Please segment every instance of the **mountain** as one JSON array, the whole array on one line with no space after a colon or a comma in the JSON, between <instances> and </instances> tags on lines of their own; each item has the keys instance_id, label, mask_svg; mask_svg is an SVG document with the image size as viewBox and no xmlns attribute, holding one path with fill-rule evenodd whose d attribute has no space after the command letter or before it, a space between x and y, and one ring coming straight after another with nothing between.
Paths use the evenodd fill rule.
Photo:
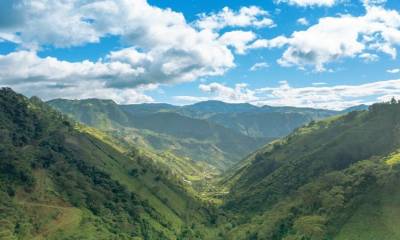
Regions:
<instances>
[{"instance_id":1,"label":"mountain","mask_svg":"<svg viewBox=\"0 0 400 240\"><path fill-rule=\"evenodd\" d=\"M259 108L256 106L246 103L227 103L220 101L212 100L208 100L210 101L205 101L196 103L191 105L183 106L182 109L196 113L200 112L203 113L213 113L211 114L220 113L235 113L246 112L257 111Z\"/></svg>"},{"instance_id":2,"label":"mountain","mask_svg":"<svg viewBox=\"0 0 400 240\"><path fill-rule=\"evenodd\" d=\"M225 127L250 137L257 138L276 139L285 136L298 127L313 120L317 120L336 115L341 114L340 112L336 111L320 109L288 107L280 107L264 106L260 107L245 103L226 103L219 101L205 101L175 109L174 111L186 116L203 119Z\"/></svg>"},{"instance_id":3,"label":"mountain","mask_svg":"<svg viewBox=\"0 0 400 240\"><path fill-rule=\"evenodd\" d=\"M159 110L160 105L133 116L113 102L94 99L85 100L87 115L78 108L81 117L92 123L104 123L113 135L70 119L34 97L29 99L6 88L1 88L0 96L0 239L144 239L189 239L220 240L224 239L319 240L380 240L400 239L400 191L400 103L395 102L375 104L364 110L331 117L318 121L313 121L282 138L274 141L249 155L220 176L207 173L211 169L189 159L181 158L170 152L154 152L137 144L124 133L117 134L127 128L134 134L137 129L129 126L141 124L142 129L185 139L192 134L184 129L193 122L199 124L198 139L210 134L205 131L214 124L202 119L191 118L172 111ZM301 111L298 109L284 108L278 111ZM172 127L153 129L164 124ZM229 131L226 136L230 138L236 137ZM74 108L69 102L66 107Z\"/></svg>"},{"instance_id":4,"label":"mountain","mask_svg":"<svg viewBox=\"0 0 400 240\"><path fill-rule=\"evenodd\" d=\"M311 123L298 129L285 138L273 142L250 156L225 176L221 183L229 191L224 199L223 209L230 219L237 219L231 223L236 226L226 236L237 239L350 239L354 240L391 239L400 239L400 230L396 227L400 222L400 192L397 186L400 182L400 103L392 103L373 104L368 110L351 112L348 114L329 118L321 121Z\"/></svg>"},{"instance_id":5,"label":"mountain","mask_svg":"<svg viewBox=\"0 0 400 240\"><path fill-rule=\"evenodd\" d=\"M216 114L208 118L209 121L216 123L243 134L252 137L275 139L285 136L298 127L303 125L308 122L334 115L329 113L319 115L317 112L307 113L299 112L248 112L238 113Z\"/></svg>"},{"instance_id":6,"label":"mountain","mask_svg":"<svg viewBox=\"0 0 400 240\"><path fill-rule=\"evenodd\" d=\"M208 101L180 107L167 104L142 104L118 105L112 101L95 99L79 100L72 100L56 99L48 102L53 107L80 122L107 131L111 134L128 139L132 142L155 151L168 151L180 157L191 159L201 164L205 163L220 170L225 170L237 163L243 158L258 148L272 140L285 136L298 127L313 120L339 114L335 111L306 108L278 107L259 107L249 104L233 104L216 101Z\"/></svg>"},{"instance_id":7,"label":"mountain","mask_svg":"<svg viewBox=\"0 0 400 240\"><path fill-rule=\"evenodd\" d=\"M52 106L76 120L89 125L109 132L141 146L160 152L168 151L180 157L190 159L200 163L204 163L222 170L232 165L259 147L271 140L270 138L260 138L250 137L204 119L194 118L180 114L175 110L178 108L171 105L163 104L119 105L109 100L87 99L89 100L64 100L58 99L47 102Z\"/></svg>"},{"instance_id":8,"label":"mountain","mask_svg":"<svg viewBox=\"0 0 400 240\"><path fill-rule=\"evenodd\" d=\"M343 113L348 113L354 111L361 111L366 110L370 107L368 105L362 104L361 105L357 105L352 107L350 107L341 111Z\"/></svg>"},{"instance_id":9,"label":"mountain","mask_svg":"<svg viewBox=\"0 0 400 240\"><path fill-rule=\"evenodd\" d=\"M143 154L132 145L119 145L119 141L97 130L72 122L63 115L55 111L36 98L29 99L6 88L1 88L0 94L0 239L217 239L217 233L210 223L213 216L211 207L207 207L195 196L191 187L171 172L160 161L149 158L150 154Z\"/></svg>"}]
</instances>

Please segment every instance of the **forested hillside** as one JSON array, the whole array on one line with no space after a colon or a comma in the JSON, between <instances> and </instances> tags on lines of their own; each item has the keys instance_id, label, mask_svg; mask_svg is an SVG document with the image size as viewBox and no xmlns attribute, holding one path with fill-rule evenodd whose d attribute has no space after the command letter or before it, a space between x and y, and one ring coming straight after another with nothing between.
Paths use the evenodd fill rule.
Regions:
<instances>
[{"instance_id":1,"label":"forested hillside","mask_svg":"<svg viewBox=\"0 0 400 240\"><path fill-rule=\"evenodd\" d=\"M393 100L391 103L376 104L370 107L368 111L356 111L343 116L335 117L318 122L312 122L306 126L298 129L287 137L277 141L260 150L245 161L238 171L225 177L224 184L231 187L223 208L238 218L242 225L231 232L230 236L236 239L364 239L399 239L400 231L394 226L398 224L400 204L399 200L400 192L397 188L400 178L399 152L400 148L400 104Z\"/></svg>"},{"instance_id":2,"label":"forested hillside","mask_svg":"<svg viewBox=\"0 0 400 240\"><path fill-rule=\"evenodd\" d=\"M89 99L80 101L66 100L51 100L49 104L64 113L76 120L93 127L101 129L116 137L123 138L127 141L142 147L150 149L156 152L163 152L167 151L176 156L185 159L189 159L196 162L201 165L205 164L213 168L220 170L224 170L231 166L256 149L271 140L267 138L253 138L206 120L183 115L176 112L177 107L165 104L121 105L109 100Z\"/></svg>"},{"instance_id":3,"label":"forested hillside","mask_svg":"<svg viewBox=\"0 0 400 240\"><path fill-rule=\"evenodd\" d=\"M136 148L125 149L113 142L111 138L101 138L101 133L75 124L59 113L53 110L36 98L28 99L15 93L9 88L0 89L0 215L0 239L157 239L198 238L202 239L212 214L212 208L206 208L194 195L190 187L157 162L139 153ZM205 236L212 236L213 232L208 230Z\"/></svg>"},{"instance_id":4,"label":"forested hillside","mask_svg":"<svg viewBox=\"0 0 400 240\"><path fill-rule=\"evenodd\" d=\"M185 160L167 152L157 153L136 145L125 137L111 136L99 130L74 121L54 110L36 98L29 99L4 87L0 92L0 239L194 239L327 240L374 240L378 239L389 240L400 238L399 222L400 210L400 192L397 187L400 183L400 104L393 100L388 103L373 104L368 110L357 111L312 122L281 139L276 140L250 155L221 176L189 159ZM110 115L116 116L123 122L125 111L107 108ZM153 114L178 114L173 112L156 110ZM97 112L106 111L98 108Z\"/></svg>"},{"instance_id":5,"label":"forested hillside","mask_svg":"<svg viewBox=\"0 0 400 240\"><path fill-rule=\"evenodd\" d=\"M202 164L206 164L219 170L225 170L237 163L249 154L272 140L285 136L298 127L311 121L329 116L341 114L335 111L303 108L277 107L259 107L248 104L232 104L216 101L208 101L180 107L166 104L145 104L119 105L112 101L96 99L72 100L57 99L47 102L58 110L83 123L103 130L114 136L121 137L143 147L162 152L167 151L181 158L187 158Z\"/></svg>"}]
</instances>

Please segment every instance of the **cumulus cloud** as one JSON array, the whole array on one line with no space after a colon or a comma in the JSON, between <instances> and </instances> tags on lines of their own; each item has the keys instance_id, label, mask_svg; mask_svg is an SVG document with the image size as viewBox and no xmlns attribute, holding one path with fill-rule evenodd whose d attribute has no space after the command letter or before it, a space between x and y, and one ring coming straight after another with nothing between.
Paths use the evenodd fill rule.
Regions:
<instances>
[{"instance_id":1,"label":"cumulus cloud","mask_svg":"<svg viewBox=\"0 0 400 240\"><path fill-rule=\"evenodd\" d=\"M232 31L224 33L219 39L222 44L233 47L238 54L244 54L247 48L249 43L256 39L256 35L253 32L249 31L245 31L235 30L237 31Z\"/></svg>"},{"instance_id":2,"label":"cumulus cloud","mask_svg":"<svg viewBox=\"0 0 400 240\"><path fill-rule=\"evenodd\" d=\"M144 73L144 69L140 66L120 61L115 61L110 55L109 60L105 61L91 62L92 61L74 62L61 61L53 57L40 58L35 52L25 51L20 51L11 53L7 55L0 55L0 85L5 86L9 86L28 95L35 95L39 92L44 99L59 97L74 98L98 97L102 98L106 97L122 103L145 102L154 101L151 97L144 95L144 91L156 88L157 84L137 85L136 89L115 89L108 86L114 83L117 78L119 82L124 79L135 79L140 75Z\"/></svg>"},{"instance_id":3,"label":"cumulus cloud","mask_svg":"<svg viewBox=\"0 0 400 240\"><path fill-rule=\"evenodd\" d=\"M211 83L207 85L200 85L200 90L209 95L206 97L203 96L198 98L187 96L175 97L179 100L191 99L191 101L218 100L229 102L245 102L257 105L288 106L321 108L328 109L341 110L353 106L361 104L370 104L377 101L383 101L389 99L394 96L400 96L400 80L387 80L356 85L319 86L324 83L312 84L315 86L305 87L291 87L287 81L281 81L278 87L268 87L253 89L244 84L239 84L234 87L231 87L217 83ZM369 100L364 100L368 97Z\"/></svg>"},{"instance_id":4,"label":"cumulus cloud","mask_svg":"<svg viewBox=\"0 0 400 240\"><path fill-rule=\"evenodd\" d=\"M83 81L75 85L46 83L35 83L31 84L25 83L17 85L12 85L13 89L19 92L22 92L28 96L36 96L39 92L41 99L48 100L56 98L75 99L85 99L90 98L111 99L120 104L130 104L137 103L154 102L153 98L144 93L154 89L148 85L145 87L141 87L133 89L116 89L106 88L101 82Z\"/></svg>"},{"instance_id":5,"label":"cumulus cloud","mask_svg":"<svg viewBox=\"0 0 400 240\"><path fill-rule=\"evenodd\" d=\"M212 97L206 97L184 96L175 96L174 99L185 102L195 102L209 100L211 99L233 103L244 102L252 102L258 99L255 95L254 91L248 88L247 84L243 83L236 84L234 87L229 87L219 83L215 82L208 84L199 84L199 88L201 91L212 95Z\"/></svg>"},{"instance_id":6,"label":"cumulus cloud","mask_svg":"<svg viewBox=\"0 0 400 240\"><path fill-rule=\"evenodd\" d=\"M101 34L94 29L89 22L83 20L84 16L78 10L82 4L77 1L43 1L39 0L35 1L19 0L5 0L0 3L0 37L7 40L23 44L25 47L36 48L43 44L51 44L57 47L64 47L78 45L89 42L98 42Z\"/></svg>"},{"instance_id":7,"label":"cumulus cloud","mask_svg":"<svg viewBox=\"0 0 400 240\"><path fill-rule=\"evenodd\" d=\"M257 62L259 63L255 63L250 69L250 71L256 71L260 69L267 68L269 67L269 64L266 62Z\"/></svg>"},{"instance_id":8,"label":"cumulus cloud","mask_svg":"<svg viewBox=\"0 0 400 240\"><path fill-rule=\"evenodd\" d=\"M316 71L326 71L325 64L345 58L352 58L358 56L371 60L377 59L377 55L371 51L378 53L385 53L395 59L397 55L397 51L396 47L400 44L400 13L395 10L387 10L379 6L367 6L365 15L361 16L341 15L337 17L329 17L321 18L318 23L303 31L296 31L289 37L280 36L270 40L260 39L249 45L249 48L269 48L287 46L282 56L277 62L283 66L297 66L304 69L307 65L314 66ZM368 55L366 51L370 52Z\"/></svg>"},{"instance_id":9,"label":"cumulus cloud","mask_svg":"<svg viewBox=\"0 0 400 240\"><path fill-rule=\"evenodd\" d=\"M363 104L368 104L371 102L366 102L364 98L369 97L375 101L380 101L379 97L387 95L400 95L400 80L389 80L387 81L381 81L357 85L341 85L329 87L304 87L296 88L292 87L286 82L281 83L280 87L272 87L262 88L257 90L258 94L271 96L270 98L259 101L259 103L266 103L274 105L283 105L298 106L302 107L311 106L319 108L324 108L340 110L354 105Z\"/></svg>"},{"instance_id":10,"label":"cumulus cloud","mask_svg":"<svg viewBox=\"0 0 400 240\"><path fill-rule=\"evenodd\" d=\"M227 32L222 36L218 33L206 29L202 30L197 29L187 22L183 14L167 9L163 9L149 5L146 0L115 0L111 1L79 0L64 1L58 0L37 0L33 1L25 0L5 0L0 2L0 39L17 43L21 49L25 50L6 55L0 55L4 69L0 75L0 81L5 84L14 85L21 81L33 83L46 81L51 83L56 81L69 83L72 79L79 79L96 81L106 88L114 89L135 88L144 84L166 84L189 81L203 77L221 75L234 66L234 55L229 47L233 48L239 53L244 52L244 45L255 38L254 33ZM52 58L40 58L36 53L41 51L42 46L52 46L58 48L72 47L100 41L102 37L118 35L126 48L111 52L104 58L95 62L85 61L73 63ZM254 17L265 14L262 10L253 8L243 9L240 14L246 17L255 13ZM255 24L261 24L261 20L257 20Z\"/></svg>"},{"instance_id":11,"label":"cumulus cloud","mask_svg":"<svg viewBox=\"0 0 400 240\"><path fill-rule=\"evenodd\" d=\"M337 0L277 0L278 3L287 3L291 5L294 5L302 7L319 6L319 7L323 6L326 7L330 7L334 5L334 4L338 2Z\"/></svg>"},{"instance_id":12,"label":"cumulus cloud","mask_svg":"<svg viewBox=\"0 0 400 240\"><path fill-rule=\"evenodd\" d=\"M274 21L270 18L268 12L256 6L251 6L249 7L243 7L236 11L233 10L228 7L224 7L220 12L208 14L204 13L200 15L200 19L195 22L195 26L201 29L219 30L228 27L254 27L258 28L269 27L275 27Z\"/></svg>"},{"instance_id":13,"label":"cumulus cloud","mask_svg":"<svg viewBox=\"0 0 400 240\"><path fill-rule=\"evenodd\" d=\"M112 81L112 76L117 76L123 78L134 78L144 71L143 69L139 67L135 68L126 63L120 62L106 62L108 63L86 61L74 63L65 61L61 61L53 57L40 58L35 52L25 51L21 51L17 52L14 52L7 55L0 55L0 67L3 71L0 71L0 82L3 84L18 84L22 82L26 83L31 82L50 82L67 84L78 81L76 79L87 80L107 80Z\"/></svg>"}]
</instances>

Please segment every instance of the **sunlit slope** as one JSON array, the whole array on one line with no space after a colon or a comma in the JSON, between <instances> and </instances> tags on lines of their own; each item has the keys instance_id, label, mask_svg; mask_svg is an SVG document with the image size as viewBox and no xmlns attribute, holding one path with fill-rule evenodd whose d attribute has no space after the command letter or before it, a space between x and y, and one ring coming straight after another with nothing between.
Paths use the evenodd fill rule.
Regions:
<instances>
[{"instance_id":1,"label":"sunlit slope","mask_svg":"<svg viewBox=\"0 0 400 240\"><path fill-rule=\"evenodd\" d=\"M86 100L69 100L57 99L48 102L51 106L68 115L74 119L85 124L107 131L112 135L124 138L142 147L148 148L154 151L162 152L167 151L184 159L190 159L196 162L213 166L220 170L225 170L259 147L268 142L270 138L248 136L242 133L207 120L207 119L181 114L179 108L171 105L163 104L119 105L109 100L90 99Z\"/></svg>"},{"instance_id":2,"label":"sunlit slope","mask_svg":"<svg viewBox=\"0 0 400 240\"><path fill-rule=\"evenodd\" d=\"M230 173L222 183L231 187L224 208L239 225L230 231L229 236L241 239L397 239L399 232L394 226L398 224L400 203L398 199L399 192L396 187L400 182L398 150L400 146L400 104L394 102L383 104L375 104L367 111L353 112L347 115L312 123L297 130L286 138L275 142L262 149L245 161L235 173Z\"/></svg>"},{"instance_id":3,"label":"sunlit slope","mask_svg":"<svg viewBox=\"0 0 400 240\"><path fill-rule=\"evenodd\" d=\"M185 182L163 165L138 151L131 151L100 132L85 129L72 123L62 115L49 108L37 99L28 99L8 89L1 89L0 94L0 191L0 213L1 217L0 236L4 239L175 239L195 233L200 239L215 236L218 232L208 229L210 213L193 194Z\"/></svg>"}]
</instances>

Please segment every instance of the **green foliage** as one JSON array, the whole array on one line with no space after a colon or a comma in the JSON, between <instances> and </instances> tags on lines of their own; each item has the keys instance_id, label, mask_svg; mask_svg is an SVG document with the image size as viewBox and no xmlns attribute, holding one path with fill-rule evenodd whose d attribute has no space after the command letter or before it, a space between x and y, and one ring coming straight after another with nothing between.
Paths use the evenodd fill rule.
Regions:
<instances>
[{"instance_id":1,"label":"green foliage","mask_svg":"<svg viewBox=\"0 0 400 240\"><path fill-rule=\"evenodd\" d=\"M114 139L97 130L74 124L62 115L48 107L36 98L30 100L15 93L10 89L0 89L0 96L0 190L0 206L1 222L0 233L1 237L24 239L92 239L100 234L103 239L130 239L137 237L144 239L175 239L187 222L183 221L189 213L192 217L192 221L201 222L207 217L200 202L193 197L178 179L146 156L142 156L137 150L128 151L129 145L120 146Z\"/></svg>"},{"instance_id":2,"label":"green foliage","mask_svg":"<svg viewBox=\"0 0 400 240\"><path fill-rule=\"evenodd\" d=\"M326 233L325 226L326 220L324 217L316 215L313 215L309 216L304 216L297 219L296 220L293 225L293 229L296 231L296 235L300 237L300 239L315 240L321 240L325 238Z\"/></svg>"},{"instance_id":3,"label":"green foliage","mask_svg":"<svg viewBox=\"0 0 400 240\"><path fill-rule=\"evenodd\" d=\"M232 131L231 127L242 121L250 123L250 116L260 109L247 105L227 105L217 102L178 108L168 105L139 105L119 106L112 102L93 99L80 102L57 100L57 104L82 121L101 128L107 132L72 122L63 115L53 110L36 98L28 99L8 89L0 89L0 239L13 239L238 239L305 240L350 239L354 240L399 239L400 193L398 187L400 176L399 152L400 148L400 104L394 101L371 106L368 111L359 111L318 121L313 121L284 138L275 141L251 155L228 172L217 185L212 186L217 171L209 165L191 159L175 156L176 152L184 153L191 146L199 147L190 154L200 155L211 149L237 155L255 146L251 141L241 149L234 149L253 137L261 123L255 123L247 134ZM264 113L278 113L298 119L299 109L264 107ZM298 123L331 114L321 110L301 109L302 118ZM177 147L174 151L154 152L149 150L148 145L159 146ZM224 154L207 162L214 164L228 156ZM208 152L203 158L218 155ZM134 112L141 113L131 120ZM223 123L215 124L216 118ZM289 131L296 123L285 130Z\"/></svg>"},{"instance_id":4,"label":"green foliage","mask_svg":"<svg viewBox=\"0 0 400 240\"><path fill-rule=\"evenodd\" d=\"M225 184L233 186L223 208L234 216L241 216L239 226L231 232L239 235L238 239L247 239L254 235L258 239L331 239L338 235L342 228L348 229L344 224L358 212L366 212L358 208L372 195L382 195L379 190L398 185L399 168L397 164L397 156L400 143L398 123L400 122L400 104L393 103L379 104L371 106L369 111L353 112L346 115L312 123L305 127L299 129L287 137L271 144L246 160L234 177L230 176L225 180ZM347 230L340 235L344 235L339 239L356 239L351 231ZM362 221L374 221L370 215L367 219L357 218L353 224L362 226ZM242 234L249 225L253 227L248 234ZM392 231L388 236L397 236L397 231ZM346 234L351 234L352 238L345 238ZM381 222L385 227L388 223ZM396 203L392 208L397 209Z\"/></svg>"},{"instance_id":5,"label":"green foliage","mask_svg":"<svg viewBox=\"0 0 400 240\"><path fill-rule=\"evenodd\" d=\"M184 159L188 158L202 164L206 163L221 170L225 170L259 147L275 138L285 136L294 129L312 120L334 115L340 113L335 111L301 108L281 108L265 107L261 108L248 104L231 104L215 101L209 101L181 107L164 104L117 105L113 101L92 99L77 101L57 99L49 102L50 105L81 122L100 129L109 131L113 135L128 140L136 145L160 152L167 151Z\"/></svg>"}]
</instances>

